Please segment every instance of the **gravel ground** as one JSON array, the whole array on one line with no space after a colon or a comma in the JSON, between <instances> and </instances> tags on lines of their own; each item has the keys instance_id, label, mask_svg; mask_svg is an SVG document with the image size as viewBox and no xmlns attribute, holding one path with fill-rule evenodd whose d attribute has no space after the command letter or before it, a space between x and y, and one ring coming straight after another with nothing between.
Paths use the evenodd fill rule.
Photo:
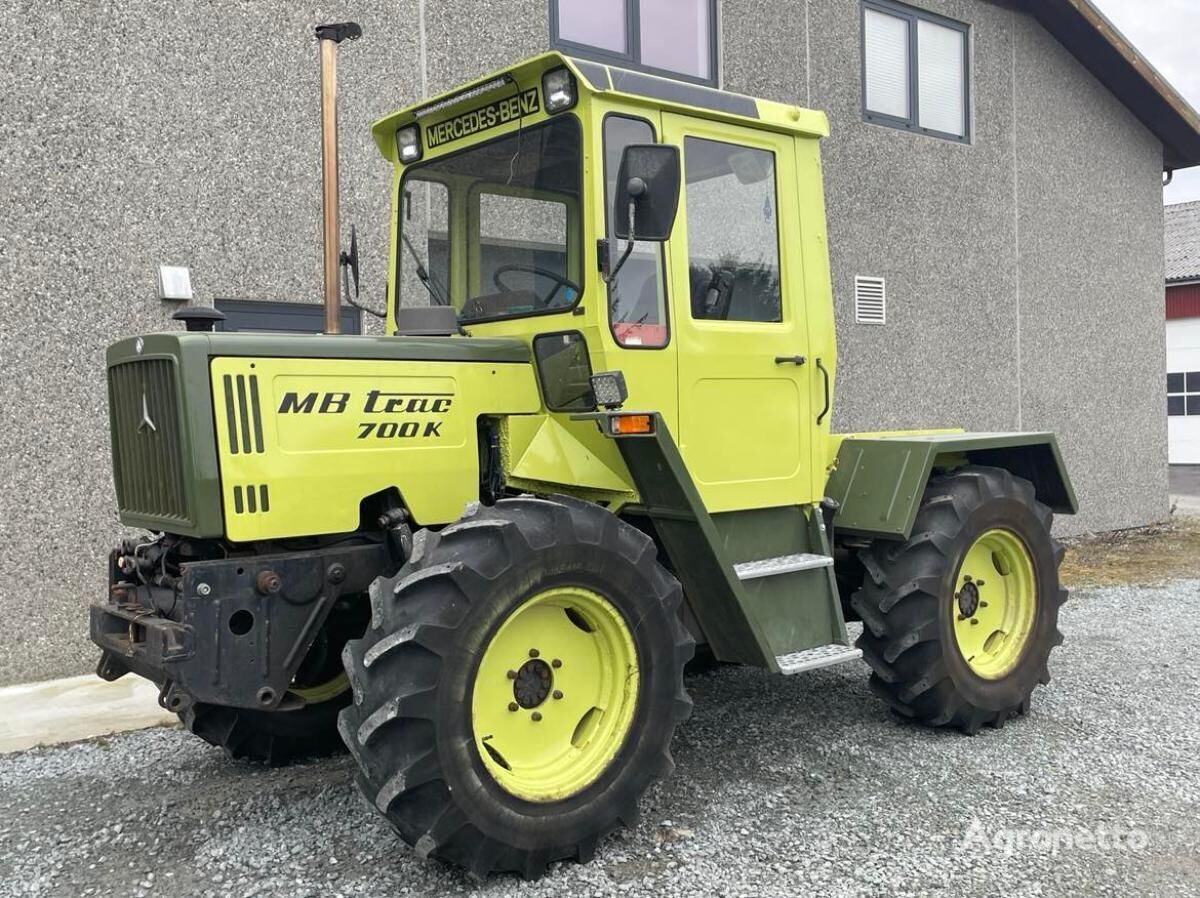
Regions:
<instances>
[{"instance_id":1,"label":"gravel ground","mask_svg":"<svg viewBox=\"0 0 1200 898\"><path fill-rule=\"evenodd\" d=\"M181 731L164 729L0 758L0 896L159 895L249 896L400 895L562 896L643 895L797 896L801 895L1200 896L1200 668L1190 623L1200 618L1200 580L1160 587L1121 587L1078 593L1062 612L1067 644L1055 654L1052 686L1038 691L1031 717L972 738L917 729L889 715L866 689L866 669L857 663L788 679L730 667L689 680L697 711L676 737L676 775L645 796L641 825L606 841L592 865L559 864L537 884L500 876L480 885L454 870L412 856L353 789L346 758L275 771L236 764Z\"/></svg>"}]
</instances>

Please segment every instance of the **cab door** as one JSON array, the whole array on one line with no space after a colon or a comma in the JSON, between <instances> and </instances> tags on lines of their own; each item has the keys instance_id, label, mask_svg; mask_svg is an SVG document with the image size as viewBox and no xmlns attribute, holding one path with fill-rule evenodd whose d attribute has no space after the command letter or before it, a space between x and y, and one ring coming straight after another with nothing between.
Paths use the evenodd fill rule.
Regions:
<instances>
[{"instance_id":1,"label":"cab door","mask_svg":"<svg viewBox=\"0 0 1200 898\"><path fill-rule=\"evenodd\" d=\"M680 207L669 248L671 282L678 346L679 446L709 512L770 507L814 501L811 460L813 430L810 386L815 362L809 357L800 252L799 215L794 147L789 137L667 114L663 116L665 140L682 148L683 178Z\"/></svg>"}]
</instances>

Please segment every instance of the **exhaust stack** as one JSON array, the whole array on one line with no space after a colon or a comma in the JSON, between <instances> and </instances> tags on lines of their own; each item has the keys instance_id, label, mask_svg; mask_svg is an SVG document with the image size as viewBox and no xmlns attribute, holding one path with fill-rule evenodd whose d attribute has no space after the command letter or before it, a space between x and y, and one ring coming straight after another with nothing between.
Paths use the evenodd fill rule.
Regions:
<instances>
[{"instance_id":1,"label":"exhaust stack","mask_svg":"<svg viewBox=\"0 0 1200 898\"><path fill-rule=\"evenodd\" d=\"M362 29L357 23L346 22L316 26L315 30L320 49L321 73L322 172L323 214L323 251L325 334L340 334L339 263L340 257L336 70L338 44L347 39L355 40L361 37Z\"/></svg>"}]
</instances>

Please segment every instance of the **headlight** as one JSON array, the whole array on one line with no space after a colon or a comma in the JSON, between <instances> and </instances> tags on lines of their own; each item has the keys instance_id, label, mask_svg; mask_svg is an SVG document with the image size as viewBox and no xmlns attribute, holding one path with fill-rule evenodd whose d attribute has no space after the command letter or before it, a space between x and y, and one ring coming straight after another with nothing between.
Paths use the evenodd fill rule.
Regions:
<instances>
[{"instance_id":1,"label":"headlight","mask_svg":"<svg viewBox=\"0 0 1200 898\"><path fill-rule=\"evenodd\" d=\"M557 68L544 74L542 80L543 96L547 113L553 114L572 108L576 101L576 91L573 77L567 68Z\"/></svg>"},{"instance_id":2,"label":"headlight","mask_svg":"<svg viewBox=\"0 0 1200 898\"><path fill-rule=\"evenodd\" d=\"M396 132L396 143L399 160L403 163L411 163L420 159L422 154L419 126L414 124L401 129Z\"/></svg>"}]
</instances>

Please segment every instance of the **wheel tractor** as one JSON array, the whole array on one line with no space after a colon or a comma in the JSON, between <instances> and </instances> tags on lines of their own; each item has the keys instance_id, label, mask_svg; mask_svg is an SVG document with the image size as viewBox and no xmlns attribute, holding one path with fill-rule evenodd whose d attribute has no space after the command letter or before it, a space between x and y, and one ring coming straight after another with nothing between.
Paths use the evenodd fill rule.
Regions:
<instances>
[{"instance_id":1,"label":"wheel tractor","mask_svg":"<svg viewBox=\"0 0 1200 898\"><path fill-rule=\"evenodd\" d=\"M819 148L828 127L824 114L548 53L377 121L372 136L394 172L385 336L337 335L339 295L357 285L357 253L338 254L334 50L355 26L328 26L320 35L324 62L327 334L281 335L203 330L138 336L112 345L107 360L115 483L122 523L152 532L111 552L109 596L91 608L91 637L101 648L100 677L140 674L161 686L160 701L196 735L240 758L276 763L349 747L363 793L414 850L484 876L499 870L536 878L556 859L588 859L613 828L632 824L647 786L672 772L671 736L692 710L683 673L698 645L709 658L787 676L863 658L874 690L893 711L918 723L972 733L1027 713L1059 634L1061 548L1051 536L1052 513L1075 513L1075 497L1051 433L831 433L837 366ZM862 621L862 633L851 646L846 621Z\"/></svg>"}]
</instances>

